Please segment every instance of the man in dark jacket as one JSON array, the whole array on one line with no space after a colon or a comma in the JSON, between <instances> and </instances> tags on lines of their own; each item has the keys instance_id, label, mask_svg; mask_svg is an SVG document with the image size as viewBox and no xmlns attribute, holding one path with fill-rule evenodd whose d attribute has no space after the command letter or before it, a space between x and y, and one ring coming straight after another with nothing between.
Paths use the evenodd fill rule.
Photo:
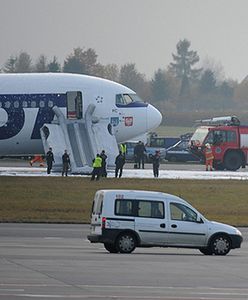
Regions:
<instances>
[{"instance_id":1,"label":"man in dark jacket","mask_svg":"<svg viewBox=\"0 0 248 300\"><path fill-rule=\"evenodd\" d=\"M119 178L121 178L124 164L125 164L125 156L121 153L123 152L119 151L119 155L116 157L115 162L116 167L115 170L115 178L117 178L118 177L118 173L119 171Z\"/></svg>"},{"instance_id":2,"label":"man in dark jacket","mask_svg":"<svg viewBox=\"0 0 248 300\"><path fill-rule=\"evenodd\" d=\"M51 172L52 167L54 162L55 162L54 157L52 150L51 146L50 148L49 146L49 150L46 154L47 168L47 174L50 174Z\"/></svg>"},{"instance_id":3,"label":"man in dark jacket","mask_svg":"<svg viewBox=\"0 0 248 300\"><path fill-rule=\"evenodd\" d=\"M146 150L146 149L143 142L139 141L137 145L135 146L134 151L135 162L137 163L137 167L140 169L142 163L142 169L144 169L145 154Z\"/></svg>"},{"instance_id":4,"label":"man in dark jacket","mask_svg":"<svg viewBox=\"0 0 248 300\"><path fill-rule=\"evenodd\" d=\"M160 152L161 151L157 150L155 151L155 155L152 156L153 172L155 178L157 178L159 175L160 158Z\"/></svg>"},{"instance_id":5,"label":"man in dark jacket","mask_svg":"<svg viewBox=\"0 0 248 300\"><path fill-rule=\"evenodd\" d=\"M67 176L69 167L70 167L70 158L67 152L67 150L65 150L63 155L62 156L63 169L62 170L62 175L63 177L65 173L65 176Z\"/></svg>"},{"instance_id":6,"label":"man in dark jacket","mask_svg":"<svg viewBox=\"0 0 248 300\"><path fill-rule=\"evenodd\" d=\"M100 152L100 156L102 159L102 168L101 173L102 177L107 177L107 171L106 169L107 165L106 161L107 159L107 155L105 154L105 150L102 150L101 154Z\"/></svg>"}]
</instances>

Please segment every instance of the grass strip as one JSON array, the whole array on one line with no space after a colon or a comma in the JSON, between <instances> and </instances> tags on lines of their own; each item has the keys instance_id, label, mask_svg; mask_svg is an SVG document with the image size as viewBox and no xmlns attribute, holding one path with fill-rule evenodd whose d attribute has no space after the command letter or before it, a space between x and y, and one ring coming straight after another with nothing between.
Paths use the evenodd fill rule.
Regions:
<instances>
[{"instance_id":1,"label":"grass strip","mask_svg":"<svg viewBox=\"0 0 248 300\"><path fill-rule=\"evenodd\" d=\"M238 226L248 226L248 185L247 181L228 180L196 180L140 179L124 179L104 178L97 182L92 182L86 177L3 177L0 178L0 222L38 222L65 223L88 223L90 220L90 214L92 202L95 192L100 189L135 189L166 192L180 196L189 202L203 214L208 219L226 223Z\"/></svg>"}]
</instances>

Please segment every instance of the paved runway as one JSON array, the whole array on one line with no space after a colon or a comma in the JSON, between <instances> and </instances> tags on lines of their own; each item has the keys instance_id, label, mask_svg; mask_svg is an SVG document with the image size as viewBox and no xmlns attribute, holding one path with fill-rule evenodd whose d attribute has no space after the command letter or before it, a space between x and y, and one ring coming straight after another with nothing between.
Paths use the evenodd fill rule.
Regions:
<instances>
[{"instance_id":1,"label":"paved runway","mask_svg":"<svg viewBox=\"0 0 248 300\"><path fill-rule=\"evenodd\" d=\"M23 299L123 299L188 299L201 299L206 300L221 299L248 299L248 228L241 228L244 237L244 241L241 249L232 250L226 257L210 256L204 256L197 250L167 248L158 248L136 249L134 253L129 255L119 254L108 254L100 244L91 244L85 239L89 229L89 225L28 224L0 224L0 299L8 300Z\"/></svg>"}]
</instances>

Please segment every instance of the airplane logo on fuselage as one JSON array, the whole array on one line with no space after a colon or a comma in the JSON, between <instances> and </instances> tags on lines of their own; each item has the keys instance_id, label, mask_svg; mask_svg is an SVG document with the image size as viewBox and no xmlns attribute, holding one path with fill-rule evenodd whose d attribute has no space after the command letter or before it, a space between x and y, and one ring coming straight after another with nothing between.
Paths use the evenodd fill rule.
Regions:
<instances>
[{"instance_id":1,"label":"airplane logo on fuselage","mask_svg":"<svg viewBox=\"0 0 248 300\"><path fill-rule=\"evenodd\" d=\"M54 118L54 113L52 109L53 106L66 107L66 94L21 94L11 95L5 94L7 95L0 95L0 110L3 109L7 114L7 122L0 127L0 140L3 140L11 138L17 135L21 131L24 126L26 114L29 109L37 109L37 114L34 126L32 131L31 140L40 139L40 128L46 123L51 123Z\"/></svg>"}]
</instances>

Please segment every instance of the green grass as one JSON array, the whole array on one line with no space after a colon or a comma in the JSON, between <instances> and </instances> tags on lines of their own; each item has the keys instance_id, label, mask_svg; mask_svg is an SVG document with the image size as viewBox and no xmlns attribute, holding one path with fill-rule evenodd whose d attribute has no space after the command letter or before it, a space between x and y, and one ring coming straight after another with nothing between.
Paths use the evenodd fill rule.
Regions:
<instances>
[{"instance_id":1,"label":"green grass","mask_svg":"<svg viewBox=\"0 0 248 300\"><path fill-rule=\"evenodd\" d=\"M81 177L1 177L0 184L0 222L43 222L88 223L90 219L90 212L93 198L95 193L98 189L140 189L167 192L180 196L188 201L208 218L214 220L239 226L248 226L248 207L247 203L248 185L246 181L223 180L215 180L211 181L203 180L171 180L161 179L157 180L153 179L113 179L111 178L103 179L98 182L90 182L89 178Z\"/></svg>"}]
</instances>

